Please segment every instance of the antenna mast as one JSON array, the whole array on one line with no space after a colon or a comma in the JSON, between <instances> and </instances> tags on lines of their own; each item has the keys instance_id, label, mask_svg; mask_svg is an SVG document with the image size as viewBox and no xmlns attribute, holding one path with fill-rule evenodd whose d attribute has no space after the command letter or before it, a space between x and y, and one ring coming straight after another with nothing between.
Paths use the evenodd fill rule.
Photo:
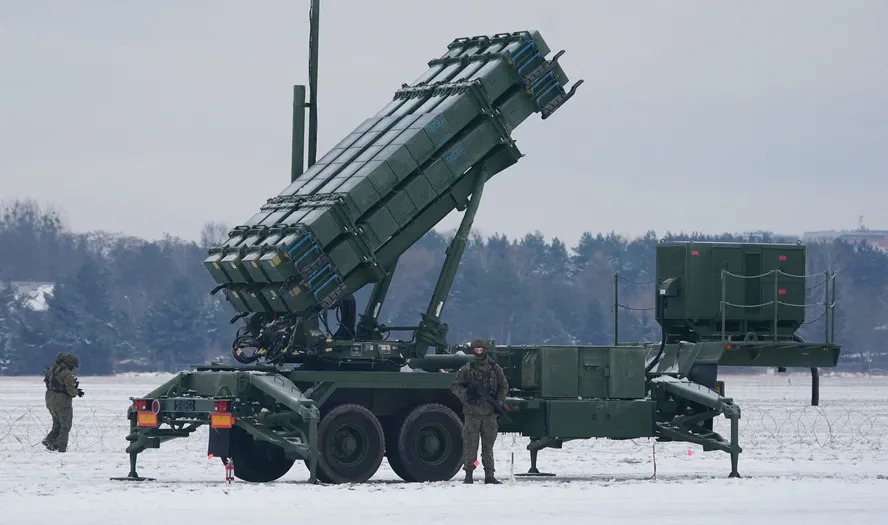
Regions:
<instances>
[{"instance_id":1,"label":"antenna mast","mask_svg":"<svg viewBox=\"0 0 888 525\"><path fill-rule=\"evenodd\" d=\"M306 89L305 85L294 85L293 98L293 122L291 168L291 182L295 181L304 170L311 167L316 162L317 148L317 99L318 55L319 11L319 0L311 0L309 34L309 64L308 68L309 78L309 102L305 102ZM305 112L308 108L308 163L305 167Z\"/></svg>"}]
</instances>

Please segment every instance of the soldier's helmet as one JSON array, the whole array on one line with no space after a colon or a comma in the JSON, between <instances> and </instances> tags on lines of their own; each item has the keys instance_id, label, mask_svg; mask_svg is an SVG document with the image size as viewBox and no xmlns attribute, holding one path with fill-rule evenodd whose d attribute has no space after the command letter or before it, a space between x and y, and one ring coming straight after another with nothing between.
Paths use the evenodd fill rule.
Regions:
<instances>
[{"instance_id":1,"label":"soldier's helmet","mask_svg":"<svg viewBox=\"0 0 888 525\"><path fill-rule=\"evenodd\" d=\"M78 368L79 364L79 360L75 355L71 354L67 354L64 360L67 365L71 368L74 369Z\"/></svg>"},{"instance_id":2,"label":"soldier's helmet","mask_svg":"<svg viewBox=\"0 0 888 525\"><path fill-rule=\"evenodd\" d=\"M477 359L484 359L487 355L487 342L482 340L476 340L471 341L470 345L472 353Z\"/></svg>"}]
</instances>

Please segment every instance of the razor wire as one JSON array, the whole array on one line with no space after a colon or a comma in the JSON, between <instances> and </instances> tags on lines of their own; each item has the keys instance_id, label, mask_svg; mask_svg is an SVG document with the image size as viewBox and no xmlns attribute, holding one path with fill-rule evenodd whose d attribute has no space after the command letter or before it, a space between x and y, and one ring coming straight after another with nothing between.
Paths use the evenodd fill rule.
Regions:
<instances>
[{"instance_id":1,"label":"razor wire","mask_svg":"<svg viewBox=\"0 0 888 525\"><path fill-rule=\"evenodd\" d=\"M739 442L746 450L765 449L771 452L776 450L827 449L851 451L880 450L888 446L888 412L872 412L861 409L849 408L839 403L817 406L790 407L758 406L743 406L739 423ZM125 410L88 406L75 406L73 426L69 434L68 450L83 452L123 453L129 443L125 437L131 432ZM52 426L51 419L46 408L35 406L24 406L10 409L0 409L0 452L44 450L41 443ZM649 450L652 437L624 440L590 439L565 442L565 449L624 452L635 449L642 451ZM171 440L162 446L163 450L206 453L208 427L202 426L189 437ZM516 452L524 450L529 440L516 434L503 433L497 443ZM718 417L713 420L713 429L726 439L730 438L730 423L727 418Z\"/></svg>"},{"instance_id":2,"label":"razor wire","mask_svg":"<svg viewBox=\"0 0 888 525\"><path fill-rule=\"evenodd\" d=\"M126 438L130 431L127 411L91 406L76 406L74 411L72 428L69 433L67 451L104 452L123 452L129 443ZM0 410L0 451L15 450L43 449L42 442L52 428L52 421L47 409L42 407L27 406L19 408ZM173 440L173 447L195 450L206 449L206 440L192 439L201 433L197 431L189 438Z\"/></svg>"},{"instance_id":3,"label":"razor wire","mask_svg":"<svg viewBox=\"0 0 888 525\"><path fill-rule=\"evenodd\" d=\"M838 272L825 271L813 274L792 274L779 269L775 269L756 275L740 275L722 268L721 273L721 294L720 307L722 323L722 340L726 339L725 325L726 321L727 307L742 309L757 309L773 305L774 317L774 333L776 338L777 329L778 307L783 306L805 310L812 307L823 307L823 312L817 318L803 321L802 325L812 324L824 318L826 333L826 342L830 342L834 334L834 313L837 302L835 298L835 280ZM727 277L743 280L760 279L774 275L774 299L760 304L739 304L727 301ZM815 289L825 285L824 297L823 301L813 302L806 302L799 304L778 299L779 294L785 294L786 290L779 289L778 280L781 275L793 279L801 279L805 284L805 294ZM823 275L824 280L813 286L807 286L807 279Z\"/></svg>"}]
</instances>

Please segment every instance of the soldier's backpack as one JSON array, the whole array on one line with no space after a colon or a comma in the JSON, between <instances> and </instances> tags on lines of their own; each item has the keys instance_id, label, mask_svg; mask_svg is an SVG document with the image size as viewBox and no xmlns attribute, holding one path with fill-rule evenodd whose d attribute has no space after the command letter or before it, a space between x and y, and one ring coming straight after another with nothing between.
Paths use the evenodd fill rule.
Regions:
<instances>
[{"instance_id":1,"label":"soldier's backpack","mask_svg":"<svg viewBox=\"0 0 888 525\"><path fill-rule=\"evenodd\" d=\"M44 371L44 381L47 390L53 390L51 391L61 392L65 390L64 387L58 380L56 372L56 366L46 367Z\"/></svg>"}]
</instances>

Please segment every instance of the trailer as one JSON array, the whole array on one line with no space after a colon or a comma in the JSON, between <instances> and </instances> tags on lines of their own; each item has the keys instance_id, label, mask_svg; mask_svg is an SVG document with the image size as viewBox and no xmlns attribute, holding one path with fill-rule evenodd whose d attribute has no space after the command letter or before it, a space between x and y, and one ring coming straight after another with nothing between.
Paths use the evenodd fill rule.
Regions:
<instances>
[{"instance_id":1,"label":"trailer","mask_svg":"<svg viewBox=\"0 0 888 525\"><path fill-rule=\"evenodd\" d=\"M236 314L231 323L241 323L231 349L240 366L198 366L135 398L128 411L130 472L123 480L143 480L137 470L137 455L170 439L187 437L202 426L209 426L208 452L233 468L234 477L250 482L272 482L302 461L311 483L362 483L373 477L385 458L398 476L408 482L451 480L463 464L462 407L451 389L456 370L471 358L465 345L449 343L442 315L486 182L523 157L510 133L535 113L547 120L574 95L582 79L571 86L559 60L537 30L455 38L414 82L403 85L385 107L362 123L315 162L318 2L313 1L309 103L303 86L295 87L293 167L289 185L230 233L226 242L209 250L205 265ZM730 455L730 476L738 476L740 407L726 393L717 371L723 366L835 367L841 349L828 336L823 343L804 342L796 334L804 318L805 246L766 244L664 243L657 246L657 319L662 329L662 341L642 344L534 346L495 345L490 354L504 369L511 389L498 428L530 438L531 474L538 474L537 453L571 440L652 438L695 443ZM464 212L427 307L415 326L386 326L378 317L400 256L455 209ZM304 110L309 109L309 155L307 169L303 169ZM725 438L712 430L714 417L730 419L731 435ZM372 287L364 312L358 316L354 294L365 287ZM326 321L332 311L340 321L335 333ZM411 335L405 340L391 337L397 331Z\"/></svg>"}]
</instances>

